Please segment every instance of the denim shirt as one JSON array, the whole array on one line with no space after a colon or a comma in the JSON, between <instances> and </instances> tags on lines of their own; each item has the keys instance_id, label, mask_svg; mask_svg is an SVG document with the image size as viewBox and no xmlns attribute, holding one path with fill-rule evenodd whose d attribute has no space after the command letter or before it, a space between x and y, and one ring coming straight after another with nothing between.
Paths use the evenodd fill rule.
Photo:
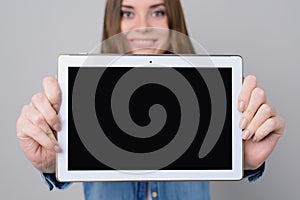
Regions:
<instances>
[{"instance_id":1,"label":"denim shirt","mask_svg":"<svg viewBox=\"0 0 300 200\"><path fill-rule=\"evenodd\" d=\"M150 193L153 200L172 200L176 199L181 200L181 199L198 200L210 200L209 183L207 182L194 181L194 182L82 182L83 185L85 200L105 200L109 199L120 200L146 200L147 183L149 184ZM64 189L68 187L71 183L64 183L58 182L55 178L55 174L45 174L41 174L50 191L55 187L59 189ZM261 177L264 171L265 165L264 163L262 166L255 170L248 170L244 171L244 178L248 178L250 182L254 181L260 177Z\"/></svg>"}]
</instances>

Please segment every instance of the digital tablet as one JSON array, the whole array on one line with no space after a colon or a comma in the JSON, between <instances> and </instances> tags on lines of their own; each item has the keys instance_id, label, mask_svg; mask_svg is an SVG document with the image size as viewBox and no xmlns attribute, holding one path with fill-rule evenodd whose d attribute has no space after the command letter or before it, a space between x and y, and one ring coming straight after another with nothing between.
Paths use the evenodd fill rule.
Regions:
<instances>
[{"instance_id":1,"label":"digital tablet","mask_svg":"<svg viewBox=\"0 0 300 200\"><path fill-rule=\"evenodd\" d=\"M243 175L243 157L241 131L238 125L241 114L237 109L237 102L242 83L242 58L238 56L169 55L83 55L60 55L58 61L58 80L61 91L62 102L59 114L62 124L62 129L58 134L58 141L63 151L57 155L57 165L56 176L59 181L180 181L205 180L240 180Z\"/></svg>"}]
</instances>

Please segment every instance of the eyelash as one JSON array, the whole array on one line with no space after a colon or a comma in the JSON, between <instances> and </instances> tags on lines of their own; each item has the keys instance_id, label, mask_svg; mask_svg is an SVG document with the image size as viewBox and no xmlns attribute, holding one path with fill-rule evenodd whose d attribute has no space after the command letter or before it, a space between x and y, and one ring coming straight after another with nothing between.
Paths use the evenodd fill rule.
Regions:
<instances>
[{"instance_id":1,"label":"eyelash","mask_svg":"<svg viewBox=\"0 0 300 200\"><path fill-rule=\"evenodd\" d=\"M133 17L133 13L129 11L121 11L121 17L126 18L132 18Z\"/></svg>"},{"instance_id":2,"label":"eyelash","mask_svg":"<svg viewBox=\"0 0 300 200\"><path fill-rule=\"evenodd\" d=\"M121 11L121 17L124 18L132 18L134 15L134 13L130 11ZM152 13L151 15L155 17L158 17L165 16L166 12L163 10L159 10L152 12Z\"/></svg>"},{"instance_id":3,"label":"eyelash","mask_svg":"<svg viewBox=\"0 0 300 200\"><path fill-rule=\"evenodd\" d=\"M154 16L164 16L166 14L164 10L158 10L156 11L155 11L151 14Z\"/></svg>"}]
</instances>

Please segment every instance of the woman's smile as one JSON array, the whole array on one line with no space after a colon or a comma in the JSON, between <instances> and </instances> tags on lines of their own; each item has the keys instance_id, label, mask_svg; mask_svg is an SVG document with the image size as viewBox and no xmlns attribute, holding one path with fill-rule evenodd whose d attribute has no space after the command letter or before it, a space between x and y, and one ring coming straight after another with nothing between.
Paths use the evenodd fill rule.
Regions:
<instances>
[{"instance_id":1,"label":"woman's smile","mask_svg":"<svg viewBox=\"0 0 300 200\"><path fill-rule=\"evenodd\" d=\"M155 47L155 45L157 41L157 39L145 38L131 38L133 39L129 39L129 41L130 45L134 48L151 48Z\"/></svg>"}]
</instances>

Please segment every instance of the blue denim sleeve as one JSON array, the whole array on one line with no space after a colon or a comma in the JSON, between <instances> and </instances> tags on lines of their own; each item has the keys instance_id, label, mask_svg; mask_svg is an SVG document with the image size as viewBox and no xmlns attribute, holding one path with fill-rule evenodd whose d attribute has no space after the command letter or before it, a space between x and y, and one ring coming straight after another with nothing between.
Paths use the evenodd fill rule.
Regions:
<instances>
[{"instance_id":1,"label":"blue denim sleeve","mask_svg":"<svg viewBox=\"0 0 300 200\"><path fill-rule=\"evenodd\" d=\"M51 191L54 187L60 189L64 189L68 187L68 186L72 184L69 182L60 182L56 180L55 174L43 173L41 173L41 175L44 181L48 186L49 190Z\"/></svg>"},{"instance_id":2,"label":"blue denim sleeve","mask_svg":"<svg viewBox=\"0 0 300 200\"><path fill-rule=\"evenodd\" d=\"M249 183L250 182L254 182L255 181L263 175L265 168L265 163L263 163L260 167L254 170L245 170L244 173L244 177L242 178L248 178Z\"/></svg>"}]
</instances>

